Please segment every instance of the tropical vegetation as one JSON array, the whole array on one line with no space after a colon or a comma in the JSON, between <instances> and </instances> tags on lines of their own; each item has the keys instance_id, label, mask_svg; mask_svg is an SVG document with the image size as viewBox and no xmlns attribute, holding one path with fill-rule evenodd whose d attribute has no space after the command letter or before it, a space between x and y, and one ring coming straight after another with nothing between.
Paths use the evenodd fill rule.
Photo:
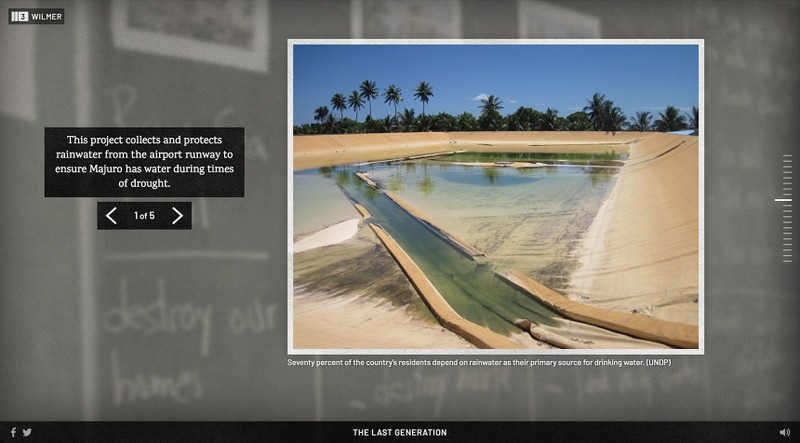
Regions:
<instances>
[{"instance_id":1,"label":"tropical vegetation","mask_svg":"<svg viewBox=\"0 0 800 443\"><path fill-rule=\"evenodd\" d=\"M664 132L684 130L688 128L688 124L685 116L680 114L678 109L673 106L667 106L664 112L659 113L659 118L654 122L654 126L657 131Z\"/></svg>"},{"instance_id":2,"label":"tropical vegetation","mask_svg":"<svg viewBox=\"0 0 800 443\"><path fill-rule=\"evenodd\" d=\"M397 119L397 106L402 99L402 93L401 89L392 84L385 91L383 95L385 99L383 103L392 103L394 107L394 114L395 122Z\"/></svg>"},{"instance_id":3,"label":"tropical vegetation","mask_svg":"<svg viewBox=\"0 0 800 443\"><path fill-rule=\"evenodd\" d=\"M365 80L348 95L337 93L332 96L329 105L316 108L313 115L314 123L294 125L294 134L340 134L355 133L485 131L638 131L642 132L653 131L667 132L693 129L698 133L700 126L699 108L695 106L687 113L681 114L679 108L670 105L656 115L648 111L639 111L629 118L604 94L596 91L581 110L570 114L565 117L558 114L558 110L549 107L542 111L520 105L515 111L503 116L499 111L504 109L502 100L494 95L481 95L478 115L467 111L455 116L442 112L431 115L426 113L426 106L434 96L433 88L428 82L420 81L413 90L413 99L421 103L421 111L418 116L414 108L404 108L402 112L398 112L398 106L403 100L402 90L394 84L389 84L381 93L375 81ZM372 102L380 97L393 107L394 114L376 118L372 115ZM368 106L368 114L362 123L358 121L359 110ZM348 109L353 111L353 118L346 117L345 113Z\"/></svg>"},{"instance_id":4,"label":"tropical vegetation","mask_svg":"<svg viewBox=\"0 0 800 443\"><path fill-rule=\"evenodd\" d=\"M340 112L340 117L344 119L343 113L347 108L347 104L344 95L340 93L336 93L331 99L330 103L333 109Z\"/></svg>"},{"instance_id":5,"label":"tropical vegetation","mask_svg":"<svg viewBox=\"0 0 800 443\"><path fill-rule=\"evenodd\" d=\"M422 103L422 115L426 114L425 113L425 105L433 95L432 89L427 82L421 81L415 89L414 97L419 99Z\"/></svg>"},{"instance_id":6,"label":"tropical vegetation","mask_svg":"<svg viewBox=\"0 0 800 443\"><path fill-rule=\"evenodd\" d=\"M378 90L376 86L376 83L368 80L364 80L359 87L359 94L361 98L367 100L369 107L369 118L372 119L372 114L371 101L378 97Z\"/></svg>"},{"instance_id":7,"label":"tropical vegetation","mask_svg":"<svg viewBox=\"0 0 800 443\"><path fill-rule=\"evenodd\" d=\"M354 90L347 98L347 103L348 107L353 109L355 112L355 120L358 121L358 110L363 107L363 102L362 98L357 91Z\"/></svg>"}]
</instances>

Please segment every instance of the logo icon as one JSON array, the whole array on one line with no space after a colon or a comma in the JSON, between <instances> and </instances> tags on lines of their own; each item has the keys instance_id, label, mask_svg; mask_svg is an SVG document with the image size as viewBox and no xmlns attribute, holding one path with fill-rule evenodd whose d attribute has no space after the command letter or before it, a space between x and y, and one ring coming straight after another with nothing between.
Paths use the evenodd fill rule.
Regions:
<instances>
[{"instance_id":1,"label":"logo icon","mask_svg":"<svg viewBox=\"0 0 800 443\"><path fill-rule=\"evenodd\" d=\"M27 11L10 11L11 15L11 21L14 22L20 23L29 21L29 12Z\"/></svg>"},{"instance_id":2,"label":"logo icon","mask_svg":"<svg viewBox=\"0 0 800 443\"><path fill-rule=\"evenodd\" d=\"M23 437L27 437L31 435L32 431L32 429L30 428L26 429L23 429Z\"/></svg>"},{"instance_id":3,"label":"logo icon","mask_svg":"<svg viewBox=\"0 0 800 443\"><path fill-rule=\"evenodd\" d=\"M15 439L16 428L17 427L13 427L10 432L13 439L14 437Z\"/></svg>"},{"instance_id":4,"label":"logo icon","mask_svg":"<svg viewBox=\"0 0 800 443\"><path fill-rule=\"evenodd\" d=\"M8 24L64 24L64 18L65 8L8 8Z\"/></svg>"}]
</instances>

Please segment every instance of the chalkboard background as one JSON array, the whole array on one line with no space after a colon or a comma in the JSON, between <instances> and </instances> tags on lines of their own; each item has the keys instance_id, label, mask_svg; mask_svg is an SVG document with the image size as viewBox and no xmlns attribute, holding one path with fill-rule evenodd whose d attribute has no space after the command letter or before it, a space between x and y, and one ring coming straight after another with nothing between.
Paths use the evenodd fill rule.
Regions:
<instances>
[{"instance_id":1,"label":"chalkboard background","mask_svg":"<svg viewBox=\"0 0 800 443\"><path fill-rule=\"evenodd\" d=\"M175 50L168 35L158 51L142 50L136 29L156 36L161 31L141 28L133 17L150 7L119 9L128 3L79 2L66 7L66 24L19 31L0 23L1 81L20 86L0 89L0 193L2 214L0 270L0 420L156 419L161 420L532 420L796 420L800 415L798 341L798 265L780 262L779 207L771 200L781 187L775 170L783 153L795 151L794 126L798 119L800 43L797 30L800 8L789 2L560 2L467 0L433 3L402 2L386 9L380 1L326 1L243 2L241 10L245 29L266 31L221 43L234 47L250 41L253 51L232 61L203 44L222 37L198 35L200 52ZM504 38L566 36L612 38L705 38L705 79L705 356L672 356L672 367L650 368L294 368L286 366L287 39L365 37L409 37L394 29L363 25L376 19L420 24L412 37ZM246 198L193 200L193 230L185 232L96 231L94 213L97 199L44 199L41 143L44 126L244 126L246 130ZM172 320L151 331L118 321L123 300L130 306L174 309ZM438 28L424 27L424 7L457 21ZM539 35L535 25L537 10L547 16L548 29L561 20L560 35ZM32 46L26 56L12 46L15 40ZM16 67L5 67L6 56L21 57ZM10 99L35 105L8 106ZM523 25L518 8L532 21Z\"/></svg>"}]
</instances>

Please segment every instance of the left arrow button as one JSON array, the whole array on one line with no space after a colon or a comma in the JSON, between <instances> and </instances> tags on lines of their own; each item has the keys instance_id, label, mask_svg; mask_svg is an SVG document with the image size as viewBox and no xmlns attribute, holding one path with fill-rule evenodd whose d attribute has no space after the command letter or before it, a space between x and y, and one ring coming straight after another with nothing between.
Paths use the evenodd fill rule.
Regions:
<instances>
[{"instance_id":1,"label":"left arrow button","mask_svg":"<svg viewBox=\"0 0 800 443\"><path fill-rule=\"evenodd\" d=\"M117 223L111 216L112 213L116 211L117 207L115 206L105 215L107 219L111 221L112 223L116 225Z\"/></svg>"}]
</instances>

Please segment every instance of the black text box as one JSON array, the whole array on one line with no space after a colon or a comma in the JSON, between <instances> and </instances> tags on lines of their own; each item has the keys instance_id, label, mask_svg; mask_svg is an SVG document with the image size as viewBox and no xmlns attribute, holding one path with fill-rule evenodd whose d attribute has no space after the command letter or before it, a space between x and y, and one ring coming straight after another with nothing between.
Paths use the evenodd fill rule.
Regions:
<instances>
[{"instance_id":1,"label":"black text box","mask_svg":"<svg viewBox=\"0 0 800 443\"><path fill-rule=\"evenodd\" d=\"M45 197L244 197L244 128L45 128Z\"/></svg>"}]
</instances>

